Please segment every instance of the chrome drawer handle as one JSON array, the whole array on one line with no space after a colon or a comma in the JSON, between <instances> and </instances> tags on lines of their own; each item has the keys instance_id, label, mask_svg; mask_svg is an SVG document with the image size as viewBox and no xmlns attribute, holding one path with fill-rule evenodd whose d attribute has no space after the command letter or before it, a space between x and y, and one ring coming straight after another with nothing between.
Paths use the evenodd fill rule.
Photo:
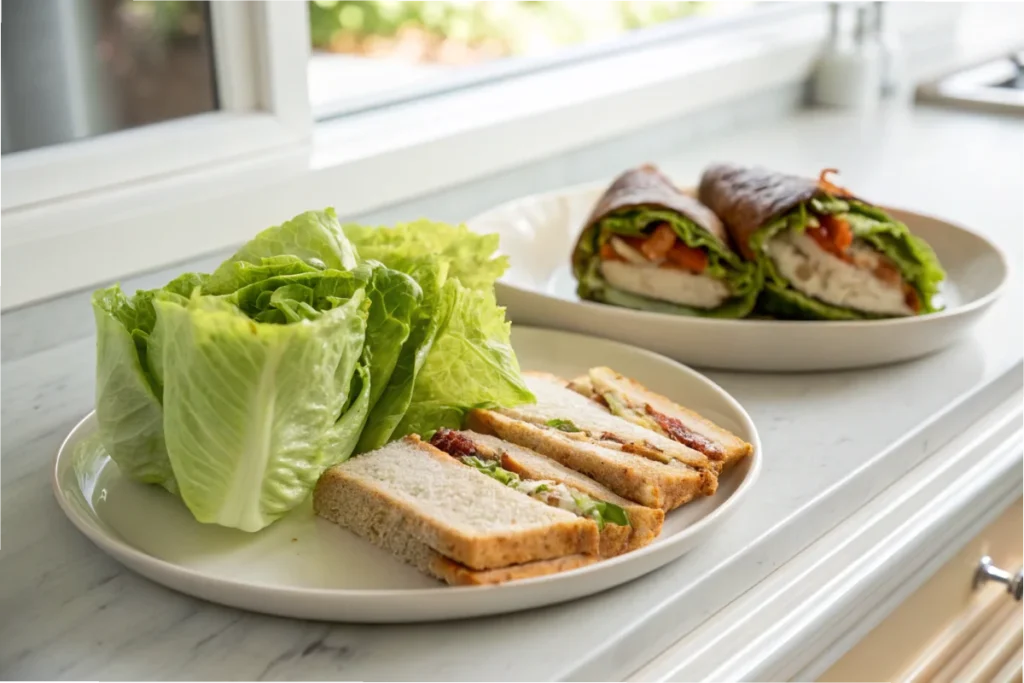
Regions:
<instances>
[{"instance_id":1,"label":"chrome drawer handle","mask_svg":"<svg viewBox=\"0 0 1024 683\"><path fill-rule=\"evenodd\" d=\"M995 581L1007 585L1007 591L1019 602L1022 598L1022 587L1024 587L1024 576L1022 576L1022 570L1018 570L1015 575L995 566L990 557L986 555L981 558L974 576L973 585L975 590L988 581Z\"/></svg>"}]
</instances>

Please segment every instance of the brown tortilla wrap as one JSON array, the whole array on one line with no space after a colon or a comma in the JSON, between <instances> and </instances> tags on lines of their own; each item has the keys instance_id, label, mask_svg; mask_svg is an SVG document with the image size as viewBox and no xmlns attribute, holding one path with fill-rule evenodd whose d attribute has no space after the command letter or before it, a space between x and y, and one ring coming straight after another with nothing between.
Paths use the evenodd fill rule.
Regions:
<instances>
[{"instance_id":1,"label":"brown tortilla wrap","mask_svg":"<svg viewBox=\"0 0 1024 683\"><path fill-rule=\"evenodd\" d=\"M751 235L774 218L808 200L820 192L818 184L815 180L783 174L758 167L748 168L730 164L715 164L708 168L702 176L698 192L699 199L721 218L734 242L746 258L753 259L748 243Z\"/></svg>"},{"instance_id":2,"label":"brown tortilla wrap","mask_svg":"<svg viewBox=\"0 0 1024 683\"><path fill-rule=\"evenodd\" d=\"M586 229L593 226L607 216L622 209L641 208L665 209L681 214L709 233L724 245L728 245L728 237L721 220L708 208L695 198L682 192L653 165L645 165L622 173L604 193L596 205L581 232L581 237L586 233Z\"/></svg>"}]
</instances>

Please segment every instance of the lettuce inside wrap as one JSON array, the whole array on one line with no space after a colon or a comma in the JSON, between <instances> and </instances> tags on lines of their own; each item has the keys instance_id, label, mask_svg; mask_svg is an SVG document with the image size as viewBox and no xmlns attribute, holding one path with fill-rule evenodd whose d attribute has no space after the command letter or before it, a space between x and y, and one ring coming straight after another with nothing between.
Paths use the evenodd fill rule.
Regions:
<instances>
[{"instance_id":1,"label":"lettuce inside wrap","mask_svg":"<svg viewBox=\"0 0 1024 683\"><path fill-rule=\"evenodd\" d=\"M574 273L578 282L577 294L582 298L635 309L662 313L719 318L736 318L745 316L753 309L760 289L761 275L757 264L746 262L721 241L698 226L694 221L675 211L645 207L634 207L613 213L586 228L580 238L573 256ZM655 299L618 289L609 284L601 274L600 250L613 236L632 237L648 237L656 224L667 223L682 243L688 247L706 250L708 262L703 274L726 283L731 295L722 305L711 309L704 309Z\"/></svg>"},{"instance_id":2,"label":"lettuce inside wrap","mask_svg":"<svg viewBox=\"0 0 1024 683\"><path fill-rule=\"evenodd\" d=\"M907 226L891 218L882 210L852 198L838 198L824 195L802 202L786 213L753 233L748 243L765 275L764 293L759 303L764 312L782 318L849 320L882 318L887 316L832 305L804 294L793 287L780 273L766 251L767 242L784 230L803 232L807 230L811 215L833 215L846 221L856 239L861 239L886 257L897 267L904 281L914 289L920 303L920 314L942 310L935 300L945 274L934 252L926 242L911 233Z\"/></svg>"}]
</instances>

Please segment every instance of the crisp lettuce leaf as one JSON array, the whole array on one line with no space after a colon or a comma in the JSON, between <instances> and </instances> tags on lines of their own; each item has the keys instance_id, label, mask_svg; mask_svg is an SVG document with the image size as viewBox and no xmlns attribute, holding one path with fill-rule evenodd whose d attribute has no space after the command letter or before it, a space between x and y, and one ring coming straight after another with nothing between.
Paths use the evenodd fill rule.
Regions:
<instances>
[{"instance_id":1,"label":"crisp lettuce leaf","mask_svg":"<svg viewBox=\"0 0 1024 683\"><path fill-rule=\"evenodd\" d=\"M156 483L173 492L176 488L164 441L162 419L162 393L160 340L161 334L153 304L154 297L160 292L187 296L205 283L206 275L186 273L171 281L163 290L141 290L129 299L117 284L94 292L92 302L97 333L96 411L101 439L105 448L126 476L147 483Z\"/></svg>"},{"instance_id":2,"label":"crisp lettuce leaf","mask_svg":"<svg viewBox=\"0 0 1024 683\"><path fill-rule=\"evenodd\" d=\"M538 497L551 491L558 486L555 481L537 480L523 481L520 476L500 466L500 462L495 460L485 460L473 455L458 457L462 463L474 468L481 473L505 485L532 497ZM608 523L625 526L630 524L626 511L617 505L596 499L584 493L566 487L562 491L568 491L578 515L595 520L600 531Z\"/></svg>"},{"instance_id":3,"label":"crisp lettuce leaf","mask_svg":"<svg viewBox=\"0 0 1024 683\"><path fill-rule=\"evenodd\" d=\"M392 227L344 226L344 234L357 248L360 258L377 260L389 267L409 273L412 264L421 263L424 256L448 265L448 277L456 278L465 286L472 289L487 289L509 268L507 256L495 256L500 239L497 234L476 234L463 225L456 226L425 220L410 222Z\"/></svg>"},{"instance_id":4,"label":"crisp lettuce leaf","mask_svg":"<svg viewBox=\"0 0 1024 683\"><path fill-rule=\"evenodd\" d=\"M158 484L172 491L176 489L172 470L165 446L160 395L145 360L145 342L155 323L155 316L147 319L145 306L137 307L124 294L118 285L93 293L92 302L97 333L96 416L103 446L122 472L129 478L146 483Z\"/></svg>"},{"instance_id":5,"label":"crisp lettuce leaf","mask_svg":"<svg viewBox=\"0 0 1024 683\"><path fill-rule=\"evenodd\" d=\"M860 320L880 317L849 309L842 308L828 304L803 294L788 286L781 286L774 282L767 282L758 303L759 309L771 317L782 319L805 320Z\"/></svg>"},{"instance_id":6,"label":"crisp lettuce leaf","mask_svg":"<svg viewBox=\"0 0 1024 683\"><path fill-rule=\"evenodd\" d=\"M344 235L334 210L330 208L321 211L306 212L280 225L264 230L218 267L206 285L205 292L212 294L227 294L266 277L245 265L269 266L265 259L282 256L296 257L309 266L320 269L350 270L356 267L358 260L357 252L351 243ZM292 259L288 261L294 269L301 267Z\"/></svg>"},{"instance_id":7,"label":"crisp lettuce leaf","mask_svg":"<svg viewBox=\"0 0 1024 683\"><path fill-rule=\"evenodd\" d=\"M238 262L232 264L235 283L250 283L224 297L258 322L288 323L315 316L318 311L331 309L334 302L350 298L358 290L366 289L371 304L367 329L366 365L369 370L369 407L374 406L387 386L412 326L412 318L422 300L422 292L416 281L410 276L372 261L363 262L350 270L320 269L307 264L296 256L280 255L261 259L258 263Z\"/></svg>"},{"instance_id":8,"label":"crisp lettuce leaf","mask_svg":"<svg viewBox=\"0 0 1024 683\"><path fill-rule=\"evenodd\" d=\"M361 289L351 299L320 315L291 324L257 323L233 305L215 296L194 296L183 305L179 298L157 296L154 302L159 325L164 326L164 422L167 451L182 498L197 520L254 532L266 526L303 501L324 469L350 456L326 438L341 417L364 345L369 302Z\"/></svg>"},{"instance_id":9,"label":"crisp lettuce leaf","mask_svg":"<svg viewBox=\"0 0 1024 683\"><path fill-rule=\"evenodd\" d=\"M451 313L444 326L439 332L415 380L412 399L407 412L392 436L396 438L411 433L431 432L441 426L459 428L464 415L472 408L507 407L534 402L535 398L526 386L520 374L518 363L510 343L510 324L505 320L503 308L497 306L493 291L467 289L455 280L448 280L442 289L449 290L454 298Z\"/></svg>"},{"instance_id":10,"label":"crisp lettuce leaf","mask_svg":"<svg viewBox=\"0 0 1024 683\"><path fill-rule=\"evenodd\" d=\"M416 379L432 348L439 331L446 326L457 301L457 288L454 284L447 287L443 285L446 267L437 261L430 264L421 263L411 270L421 287L423 294L422 304L414 314L408 339L402 348L389 382L372 409L366 426L357 446L357 452L361 453L381 447L388 442L406 414L411 403ZM437 426L429 426L423 431L432 431L443 424L439 421ZM444 426L451 426L451 421L441 417Z\"/></svg>"},{"instance_id":11,"label":"crisp lettuce leaf","mask_svg":"<svg viewBox=\"0 0 1024 683\"><path fill-rule=\"evenodd\" d=\"M371 304L369 314L365 354L365 362L369 368L370 391L368 406L374 408L390 382L412 329L412 318L421 302L423 294L417 282L404 273L379 265L374 271L368 291Z\"/></svg>"},{"instance_id":12,"label":"crisp lettuce leaf","mask_svg":"<svg viewBox=\"0 0 1024 683\"><path fill-rule=\"evenodd\" d=\"M934 300L946 275L933 250L925 241L910 232L906 225L892 219L879 209L851 199L849 213L844 214L844 218L848 221L855 236L863 239L887 256L899 268L904 279L917 290L924 314L940 310Z\"/></svg>"},{"instance_id":13,"label":"crisp lettuce leaf","mask_svg":"<svg viewBox=\"0 0 1024 683\"><path fill-rule=\"evenodd\" d=\"M506 486L514 487L521 482L521 478L515 473L501 467L500 462L493 460L484 460L476 456L462 456L457 459L464 464L473 468Z\"/></svg>"}]
</instances>

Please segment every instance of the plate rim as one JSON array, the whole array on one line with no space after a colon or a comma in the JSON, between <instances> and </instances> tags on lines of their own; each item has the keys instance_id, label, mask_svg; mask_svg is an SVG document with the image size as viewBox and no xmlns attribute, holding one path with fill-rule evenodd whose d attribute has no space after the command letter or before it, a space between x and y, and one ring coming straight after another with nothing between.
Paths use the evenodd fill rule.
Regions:
<instances>
[{"instance_id":1,"label":"plate rim","mask_svg":"<svg viewBox=\"0 0 1024 683\"><path fill-rule=\"evenodd\" d=\"M67 445L95 416L95 408L79 420L61 442L53 461L50 475L52 492L64 514L80 532L101 550L124 562L127 568L139 573L132 564L141 565L164 576L188 579L200 583L206 588L240 590L278 597L317 598L336 600L353 600L410 598L417 599L445 595L480 595L487 591L525 591L531 587L606 573L624 565L640 562L645 558L655 559L654 567L624 580L612 580L606 588L629 583L685 554L686 550L672 555L671 550L695 537L718 520L727 517L749 493L760 477L764 457L759 433L753 420L736 398L709 378L685 364L658 353L620 342L578 333L524 325L512 327L536 334L565 336L627 349L672 365L722 397L737 414L749 432L753 449L746 475L732 494L706 515L660 544L654 543L627 553L566 572L511 581L503 584L479 586L450 586L441 584L427 588L348 589L344 588L314 588L299 586L285 586L252 581L236 581L204 573L146 553L118 536L97 529L71 505L60 484L61 462L71 456ZM179 592L196 595L188 591L156 581ZM502 609L494 614L508 613L516 610ZM659 555L670 555L669 559L660 561ZM558 604L559 599L542 604ZM148 578L155 581L149 573L143 573Z\"/></svg>"},{"instance_id":2,"label":"plate rim","mask_svg":"<svg viewBox=\"0 0 1024 683\"><path fill-rule=\"evenodd\" d=\"M829 329L897 327L924 323L924 321L943 320L965 316L988 307L1002 297L1008 285L1011 265L1005 251L987 237L958 222L924 212L887 205L873 205L887 211L892 210L943 223L980 241L998 258L1002 275L997 285L989 292L969 303L922 316L853 320L790 320L742 318L738 319L677 315L640 310L583 300L573 301L507 282L504 275L496 282L497 286L530 296L572 305L580 305L588 309L606 311L613 309L639 321L666 320L679 320L689 324L711 326L729 326L789 328L825 327ZM592 181L543 192L526 195L506 201L471 217L464 223L474 231L473 224L498 211L527 200L539 200L607 188L610 182ZM693 185L676 186L684 192L695 190ZM505 254L499 247L498 253Z\"/></svg>"}]
</instances>

